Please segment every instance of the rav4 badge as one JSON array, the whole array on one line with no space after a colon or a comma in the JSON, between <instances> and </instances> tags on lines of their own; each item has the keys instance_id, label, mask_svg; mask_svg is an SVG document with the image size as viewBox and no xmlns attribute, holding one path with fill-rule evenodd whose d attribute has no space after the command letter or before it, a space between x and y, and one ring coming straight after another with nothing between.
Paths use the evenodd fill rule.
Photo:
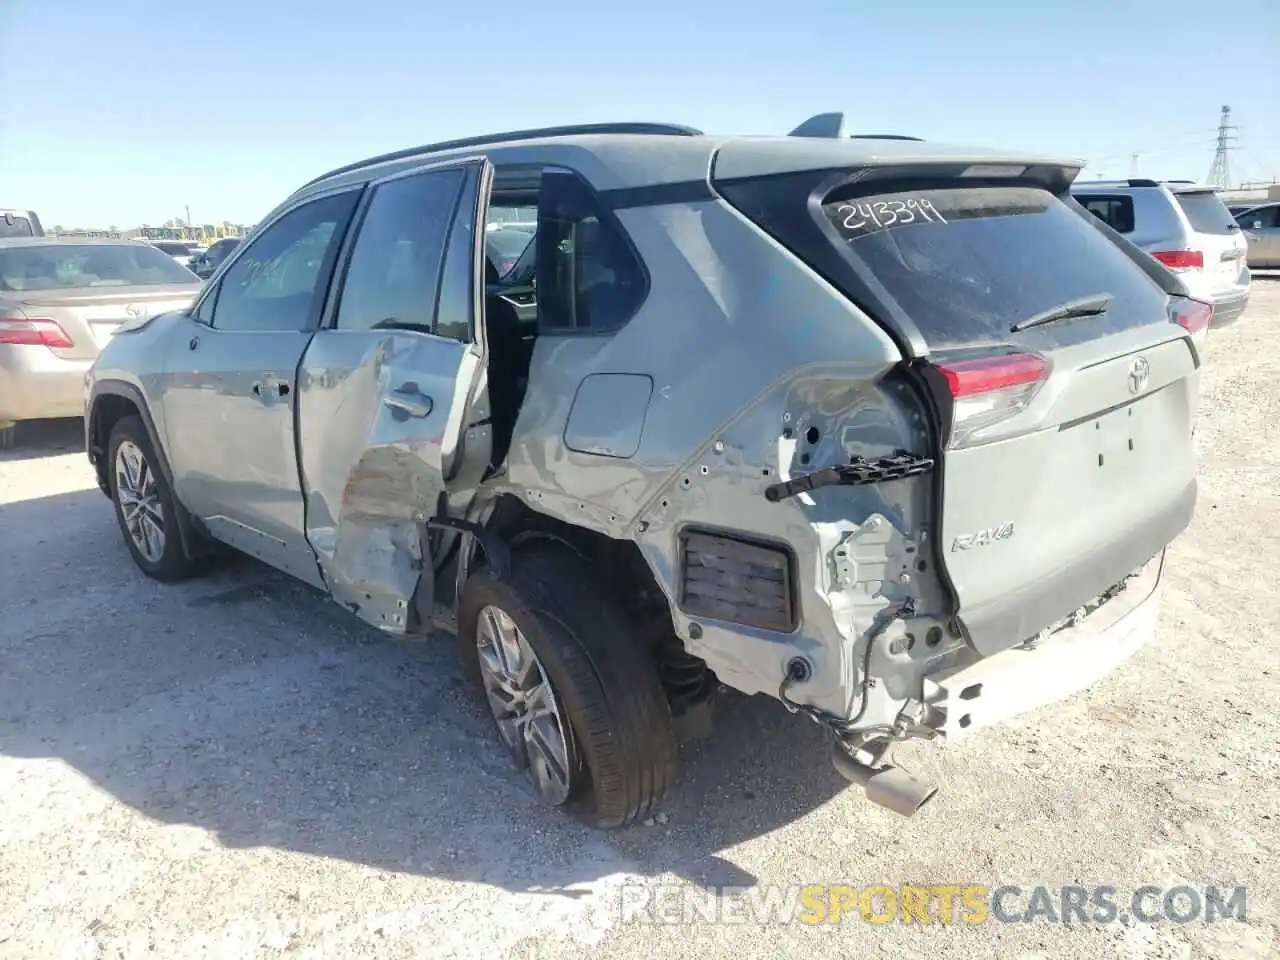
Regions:
<instances>
[{"instance_id":1,"label":"rav4 badge","mask_svg":"<svg viewBox=\"0 0 1280 960\"><path fill-rule=\"evenodd\" d=\"M1009 522L981 530L973 534L957 536L953 541L952 552L970 549L987 545L993 542L1011 538L1014 533L1014 526L1013 522Z\"/></svg>"}]
</instances>

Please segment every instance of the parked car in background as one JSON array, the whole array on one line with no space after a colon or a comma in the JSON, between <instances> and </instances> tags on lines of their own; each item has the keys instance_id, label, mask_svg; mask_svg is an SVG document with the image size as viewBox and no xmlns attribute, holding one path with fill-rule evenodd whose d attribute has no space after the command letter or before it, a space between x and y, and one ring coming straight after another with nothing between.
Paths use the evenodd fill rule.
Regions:
<instances>
[{"instance_id":1,"label":"parked car in background","mask_svg":"<svg viewBox=\"0 0 1280 960\"><path fill-rule=\"evenodd\" d=\"M19 237L44 236L45 232L38 217L34 211L30 210L0 208L0 238Z\"/></svg>"},{"instance_id":2,"label":"parked car in background","mask_svg":"<svg viewBox=\"0 0 1280 960\"><path fill-rule=\"evenodd\" d=\"M1273 202L1250 207L1236 214L1236 222L1240 225L1248 244L1248 265L1252 268L1280 268L1280 202Z\"/></svg>"},{"instance_id":3,"label":"parked car in background","mask_svg":"<svg viewBox=\"0 0 1280 960\"><path fill-rule=\"evenodd\" d=\"M178 241L168 241L159 240L150 241L151 245L162 252L170 256L181 265L188 268L195 254L192 244Z\"/></svg>"},{"instance_id":4,"label":"parked car in background","mask_svg":"<svg viewBox=\"0 0 1280 960\"><path fill-rule=\"evenodd\" d=\"M13 445L16 423L30 420L82 416L84 405L84 375L117 328L128 321L188 305L202 286L195 276L164 253L145 242L30 237L0 239L0 447Z\"/></svg>"},{"instance_id":5,"label":"parked car in background","mask_svg":"<svg viewBox=\"0 0 1280 960\"><path fill-rule=\"evenodd\" d=\"M200 279L206 279L212 275L222 263L239 245L242 241L242 237L225 237L215 241L204 251L193 257L189 267Z\"/></svg>"},{"instance_id":6,"label":"parked car in background","mask_svg":"<svg viewBox=\"0 0 1280 960\"><path fill-rule=\"evenodd\" d=\"M1240 227L1212 187L1186 182L1133 179L1118 181L1083 181L1072 186L1072 196L1086 209L1179 276L1193 297L1214 303L1213 323L1218 326L1235 321L1246 309L1251 289L1251 277L1246 260L1247 241Z\"/></svg>"}]
</instances>

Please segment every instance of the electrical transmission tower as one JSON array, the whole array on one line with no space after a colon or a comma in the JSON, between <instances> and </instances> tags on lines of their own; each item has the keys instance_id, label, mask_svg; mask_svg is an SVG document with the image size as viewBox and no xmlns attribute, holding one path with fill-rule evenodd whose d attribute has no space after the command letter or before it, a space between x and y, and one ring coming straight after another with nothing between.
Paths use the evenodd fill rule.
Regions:
<instances>
[{"instance_id":1,"label":"electrical transmission tower","mask_svg":"<svg viewBox=\"0 0 1280 960\"><path fill-rule=\"evenodd\" d=\"M1217 134L1217 143L1215 153L1207 179L1207 183L1224 190L1230 188L1230 178L1228 157L1232 144L1235 140L1235 128L1230 122L1231 107L1224 105L1221 109L1221 114Z\"/></svg>"}]
</instances>

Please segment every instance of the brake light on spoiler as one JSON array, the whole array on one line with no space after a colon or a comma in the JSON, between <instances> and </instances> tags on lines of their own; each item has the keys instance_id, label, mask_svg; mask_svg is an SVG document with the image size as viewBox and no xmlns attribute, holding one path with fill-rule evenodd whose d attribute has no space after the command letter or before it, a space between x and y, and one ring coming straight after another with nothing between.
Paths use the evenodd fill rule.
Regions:
<instances>
[{"instance_id":1,"label":"brake light on spoiler","mask_svg":"<svg viewBox=\"0 0 1280 960\"><path fill-rule=\"evenodd\" d=\"M962 446L975 432L1014 416L1026 408L1048 378L1052 366L1046 358L1035 352L1015 352L935 362L933 367L945 382L951 398L951 430L947 446Z\"/></svg>"}]
</instances>

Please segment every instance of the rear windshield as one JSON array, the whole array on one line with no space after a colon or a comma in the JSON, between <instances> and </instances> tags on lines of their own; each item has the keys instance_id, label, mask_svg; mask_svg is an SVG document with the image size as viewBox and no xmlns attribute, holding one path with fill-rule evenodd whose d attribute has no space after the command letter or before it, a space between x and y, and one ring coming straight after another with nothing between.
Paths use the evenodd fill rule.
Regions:
<instances>
[{"instance_id":1,"label":"rear windshield","mask_svg":"<svg viewBox=\"0 0 1280 960\"><path fill-rule=\"evenodd\" d=\"M0 289L15 292L76 288L196 282L194 276L169 256L150 246L76 244L72 245L37 245L0 249Z\"/></svg>"},{"instance_id":2,"label":"rear windshield","mask_svg":"<svg viewBox=\"0 0 1280 960\"><path fill-rule=\"evenodd\" d=\"M1195 231L1202 234L1225 235L1238 231L1239 227L1224 203L1213 192L1200 192L1198 193L1180 193L1175 195L1178 203Z\"/></svg>"},{"instance_id":3,"label":"rear windshield","mask_svg":"<svg viewBox=\"0 0 1280 960\"><path fill-rule=\"evenodd\" d=\"M1165 316L1165 296L1158 286L1089 220L1043 189L1021 186L923 189L825 202L822 208L838 239L915 324L930 347L941 348L1029 339L1060 344L1094 337ZM1013 324L1072 300L1103 294L1113 298L1104 316L1061 321L1011 336Z\"/></svg>"},{"instance_id":4,"label":"rear windshield","mask_svg":"<svg viewBox=\"0 0 1280 960\"><path fill-rule=\"evenodd\" d=\"M28 237L34 234L30 221L25 217L14 215L0 216L0 238L11 237Z\"/></svg>"}]
</instances>

